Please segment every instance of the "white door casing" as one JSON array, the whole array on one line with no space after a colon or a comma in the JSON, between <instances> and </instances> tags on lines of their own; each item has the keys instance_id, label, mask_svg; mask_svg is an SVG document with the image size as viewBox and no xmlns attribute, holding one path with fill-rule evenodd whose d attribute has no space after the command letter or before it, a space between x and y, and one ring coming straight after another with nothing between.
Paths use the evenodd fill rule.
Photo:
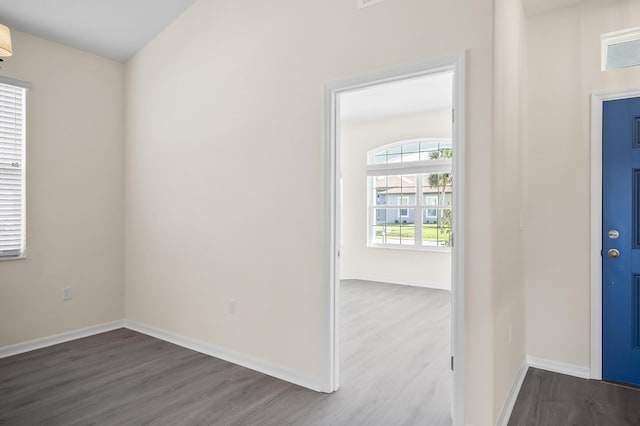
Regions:
<instances>
[{"instance_id":1,"label":"white door casing","mask_svg":"<svg viewBox=\"0 0 640 426\"><path fill-rule=\"evenodd\" d=\"M326 285L324 295L325 334L324 339L325 378L323 391L331 393L339 388L339 291L340 273L339 264L341 196L339 166L340 162L339 117L340 113L338 98L341 93L385 83L450 71L454 72L453 85L453 150L454 154L452 172L457 182L453 196L453 234L455 239L452 250L452 354L454 358L452 412L453 426L464 425L464 377L465 373L464 332L464 252L465 232L464 228L465 174L465 51L399 66L383 69L352 77L335 80L325 83L324 110L324 204L325 230L324 253L325 260L324 279Z\"/></svg>"},{"instance_id":2,"label":"white door casing","mask_svg":"<svg viewBox=\"0 0 640 426\"><path fill-rule=\"evenodd\" d=\"M592 94L591 99L591 243L590 247L591 291L591 326L590 375L591 379L602 380L602 259L601 255L602 245L602 141L603 109L603 103L606 101L640 97L640 89L626 89L621 90L597 93Z\"/></svg>"}]
</instances>

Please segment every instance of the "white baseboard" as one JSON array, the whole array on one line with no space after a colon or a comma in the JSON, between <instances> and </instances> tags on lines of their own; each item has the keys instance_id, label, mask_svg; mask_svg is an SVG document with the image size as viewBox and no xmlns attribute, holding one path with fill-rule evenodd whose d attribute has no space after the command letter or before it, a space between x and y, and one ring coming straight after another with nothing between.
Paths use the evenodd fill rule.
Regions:
<instances>
[{"instance_id":1,"label":"white baseboard","mask_svg":"<svg viewBox=\"0 0 640 426\"><path fill-rule=\"evenodd\" d=\"M416 281L398 280L396 279L390 280L378 277L354 276L343 276L339 279L344 280L360 280L378 282L382 283L402 285L409 286L427 288L443 290L451 291L451 283L433 282L422 282Z\"/></svg>"},{"instance_id":2,"label":"white baseboard","mask_svg":"<svg viewBox=\"0 0 640 426\"><path fill-rule=\"evenodd\" d=\"M239 365L318 392L329 392L318 378L313 377L276 365L265 360L227 349L205 342L176 334L162 329L125 319L113 321L29 341L7 346L0 348L0 359L69 341L113 330L124 327L180 346ZM507 425L521 387L529 367L536 368L586 379L590 379L590 368L529 356L525 356L513 382L497 422L498 426Z\"/></svg>"},{"instance_id":3,"label":"white baseboard","mask_svg":"<svg viewBox=\"0 0 640 426\"><path fill-rule=\"evenodd\" d=\"M125 319L113 321L16 344L0 348L0 359L26 352L113 330L124 327L192 350L236 364L319 392L328 392L317 378L305 375L274 364L264 360L234 351L216 346L209 343L183 336L161 329Z\"/></svg>"},{"instance_id":4,"label":"white baseboard","mask_svg":"<svg viewBox=\"0 0 640 426\"><path fill-rule=\"evenodd\" d=\"M213 345L209 343L183 336L164 330L126 319L113 321L16 344L0 348L0 359L11 356L86 337L124 327L201 353L221 359L277 378L318 392L329 392L318 378L313 377L276 365L265 360Z\"/></svg>"},{"instance_id":5,"label":"white baseboard","mask_svg":"<svg viewBox=\"0 0 640 426\"><path fill-rule=\"evenodd\" d=\"M529 366L549 371L581 378L590 379L590 368L551 360L527 356L527 362Z\"/></svg>"},{"instance_id":6,"label":"white baseboard","mask_svg":"<svg viewBox=\"0 0 640 426\"><path fill-rule=\"evenodd\" d=\"M510 389L497 422L497 426L506 426L509 420L527 372L530 367L558 373L586 379L590 379L590 368L551 360L534 357L526 355L523 360Z\"/></svg>"},{"instance_id":7,"label":"white baseboard","mask_svg":"<svg viewBox=\"0 0 640 426\"><path fill-rule=\"evenodd\" d=\"M77 339L117 329L123 327L123 319L109 322L96 325L66 332L24 342L7 346L0 348L0 359L22 353L31 351Z\"/></svg>"},{"instance_id":8,"label":"white baseboard","mask_svg":"<svg viewBox=\"0 0 640 426\"><path fill-rule=\"evenodd\" d=\"M497 422L497 426L507 426L524 380L529 367L526 355L522 361L521 365L515 377L509 392L507 396L501 412Z\"/></svg>"},{"instance_id":9,"label":"white baseboard","mask_svg":"<svg viewBox=\"0 0 640 426\"><path fill-rule=\"evenodd\" d=\"M274 364L268 361L224 348L202 341L173 333L162 329L129 320L124 320L124 327L177 345L192 350L242 366L268 375L318 392L331 392L326 390L319 379Z\"/></svg>"}]
</instances>

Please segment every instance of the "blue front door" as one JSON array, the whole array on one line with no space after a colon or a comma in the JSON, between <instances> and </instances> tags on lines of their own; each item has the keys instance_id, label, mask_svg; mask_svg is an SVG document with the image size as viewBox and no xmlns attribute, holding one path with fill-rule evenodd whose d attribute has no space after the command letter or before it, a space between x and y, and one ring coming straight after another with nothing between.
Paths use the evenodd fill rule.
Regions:
<instances>
[{"instance_id":1,"label":"blue front door","mask_svg":"<svg viewBox=\"0 0 640 426\"><path fill-rule=\"evenodd\" d=\"M603 109L603 214L602 256L603 278L602 286L603 310L603 379L640 386L640 97L604 102Z\"/></svg>"}]
</instances>

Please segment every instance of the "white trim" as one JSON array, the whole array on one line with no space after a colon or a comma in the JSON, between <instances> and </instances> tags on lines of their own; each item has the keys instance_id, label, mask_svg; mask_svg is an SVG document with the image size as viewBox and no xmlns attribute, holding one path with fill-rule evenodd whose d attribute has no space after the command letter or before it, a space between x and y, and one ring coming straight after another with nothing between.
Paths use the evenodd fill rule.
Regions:
<instances>
[{"instance_id":1,"label":"white trim","mask_svg":"<svg viewBox=\"0 0 640 426\"><path fill-rule=\"evenodd\" d=\"M428 137L421 138L406 139L382 145L371 149L367 153L368 164L372 164L373 158L375 157L376 153L380 151L384 148L387 150L394 147L399 146L415 143L422 143L434 142L447 141L450 145L452 140L453 139L445 137L440 138ZM428 161L434 161L432 160L425 160Z\"/></svg>"},{"instance_id":2,"label":"white trim","mask_svg":"<svg viewBox=\"0 0 640 426\"><path fill-rule=\"evenodd\" d=\"M455 118L453 125L453 165L452 172L457 182L454 192L453 199L454 212L453 223L454 238L452 252L452 353L455 358L455 365L453 389L454 396L452 402L453 426L464 424L464 404L466 363L465 346L465 297L465 245L466 233L465 229L466 195L466 188L464 184L466 177L465 157L466 153L465 136L466 112L465 95L466 91L465 86L466 77L465 70L465 51L455 54L453 65L454 71L453 85L454 89L453 104L455 109L452 114Z\"/></svg>"},{"instance_id":3,"label":"white trim","mask_svg":"<svg viewBox=\"0 0 640 426\"><path fill-rule=\"evenodd\" d=\"M427 143L432 142L430 143L448 142L448 146L440 147L443 149L452 147L452 138L418 138L402 140L378 146L372 149L367 152L367 166L375 166L374 159L378 152L383 151L387 151L392 148L399 146L414 144ZM417 160L409 162L385 163L379 163L378 165L386 164L397 165L428 162L427 163L440 161L442 160L433 160L429 159L427 160Z\"/></svg>"},{"instance_id":4,"label":"white trim","mask_svg":"<svg viewBox=\"0 0 640 426\"><path fill-rule=\"evenodd\" d=\"M323 138L325 142L323 146L324 174L324 245L323 249L325 268L324 266L323 282L327 283L324 293L324 339L323 346L325 350L324 356L325 388L330 391L336 391L339 386L339 369L337 328L339 311L336 307L337 292L340 287L334 284L339 278L338 260L340 251L339 245L341 233L340 229L341 219L336 207L341 201L341 179L336 177L339 169L337 166L338 162L337 142L339 135L337 129L336 116L339 111L336 94L337 90L325 83L324 92L324 119Z\"/></svg>"},{"instance_id":5,"label":"white trim","mask_svg":"<svg viewBox=\"0 0 640 426\"><path fill-rule=\"evenodd\" d=\"M19 260L27 258L26 248L27 236L27 224L26 220L27 202L27 184L26 179L27 159L26 155L27 137L26 129L27 113L27 87L23 86L28 83L17 80L6 78L0 76L0 84L15 87L22 90L16 90L21 93L22 101L21 107L22 111L21 120L22 125L20 131L21 137L21 147L20 160L22 164L21 169L20 180L20 202L21 204L20 208L21 242L20 240L21 249L19 254L12 256L0 256L0 261Z\"/></svg>"},{"instance_id":6,"label":"white trim","mask_svg":"<svg viewBox=\"0 0 640 426\"><path fill-rule=\"evenodd\" d=\"M408 210L410 209L414 209L418 206L413 206L409 205L409 197L401 196L399 198L398 211L399 209L399 217L403 218L404 217L409 217L409 213ZM402 215L402 210L406 210L406 214ZM402 203L406 200L406 204ZM414 215L415 217L415 212Z\"/></svg>"},{"instance_id":7,"label":"white trim","mask_svg":"<svg viewBox=\"0 0 640 426\"><path fill-rule=\"evenodd\" d=\"M526 355L523 359L520 367L514 379L511 387L508 393L497 421L497 426L506 426L510 419L512 411L514 407L529 368L536 368L556 373L563 374L585 379L590 379L590 371L588 367L579 366L541 358L533 357Z\"/></svg>"},{"instance_id":8,"label":"white trim","mask_svg":"<svg viewBox=\"0 0 640 426\"><path fill-rule=\"evenodd\" d=\"M378 283L407 286L425 288L440 290L445 290L450 291L451 287L450 283L440 282L427 282L407 280L389 279L378 277L362 275L356 276L341 276L341 280L357 280L370 281Z\"/></svg>"},{"instance_id":9,"label":"white trim","mask_svg":"<svg viewBox=\"0 0 640 426\"><path fill-rule=\"evenodd\" d=\"M43 348L78 339L118 329L125 328L147 335L211 356L227 361L312 390L322 392L327 392L319 379L282 367L264 360L198 340L183 336L158 328L134 321L123 319L100 324L49 336L0 348L0 359Z\"/></svg>"},{"instance_id":10,"label":"white trim","mask_svg":"<svg viewBox=\"0 0 640 426\"><path fill-rule=\"evenodd\" d=\"M521 388L529 368L529 365L526 358L528 357L524 356L521 365L515 377L511 387L508 393L497 421L497 426L507 426Z\"/></svg>"},{"instance_id":11,"label":"white trim","mask_svg":"<svg viewBox=\"0 0 640 426\"><path fill-rule=\"evenodd\" d=\"M603 102L608 101L636 97L640 97L640 89L623 90L597 93L591 95L591 245L590 249L591 275L591 334L590 367L590 379L602 380L602 265L601 261L602 239L602 124Z\"/></svg>"},{"instance_id":12,"label":"white trim","mask_svg":"<svg viewBox=\"0 0 640 426\"><path fill-rule=\"evenodd\" d=\"M123 319L100 324L8 346L0 348L0 359L78 339L122 328L126 328L140 333L244 367L315 391L328 393L333 391L326 388L326 382L310 376L279 366L267 361L205 342L131 320ZM497 425L502 426L507 424L521 388L527 372L530 367L586 379L590 378L590 368L529 356L525 356L512 384L498 419ZM393 284L412 285L398 282ZM370 279L364 278L352 278L356 279Z\"/></svg>"},{"instance_id":13,"label":"white trim","mask_svg":"<svg viewBox=\"0 0 640 426\"><path fill-rule=\"evenodd\" d=\"M426 204L426 198L435 198L439 200L439 188L436 196L431 196L423 197L424 193L422 181L426 173L415 173L416 181L416 191L414 196L415 200L414 204L402 204L403 199L410 199L402 194L397 195L398 199L398 204L384 204L380 205L374 204L374 181L371 176L367 176L367 196L368 202L367 225L367 248L385 248L405 250L443 252L450 252L452 247L446 246L423 244L423 225L424 213L430 210L436 210L436 216L425 216L428 218L435 218L436 222L431 224L437 225L438 209L443 215L445 209L452 209L452 205L445 205L441 204L431 205ZM398 210L398 215L394 224L390 223L386 224L385 228L399 224L406 226L413 224L414 232L413 244L405 244L388 242L376 242L376 227L384 225L378 223L377 210ZM414 210L413 217L413 223L408 223L404 221L400 224L400 220L411 217L407 211ZM453 199L453 192L444 192L443 202L446 198L446 194L452 194ZM447 172L452 173L452 167L450 164ZM387 201L390 202L391 196L387 194ZM402 214L401 210L407 210L406 215ZM428 194L434 194L432 191Z\"/></svg>"},{"instance_id":14,"label":"white trim","mask_svg":"<svg viewBox=\"0 0 640 426\"><path fill-rule=\"evenodd\" d=\"M433 160L415 161L400 163L372 164L367 166L367 176L399 175L414 174L418 173L427 174L450 172L452 168L452 160L448 159L441 159L439 160Z\"/></svg>"},{"instance_id":15,"label":"white trim","mask_svg":"<svg viewBox=\"0 0 640 426\"><path fill-rule=\"evenodd\" d=\"M128 320L124 320L124 327L137 332L192 350L247 368L251 369L270 376L316 391L323 392L324 389L318 378L312 377L296 371L291 370L262 359L221 347L199 340L191 338L158 328L134 321Z\"/></svg>"},{"instance_id":16,"label":"white trim","mask_svg":"<svg viewBox=\"0 0 640 426\"><path fill-rule=\"evenodd\" d=\"M0 83L1 83L14 86L19 87L26 89L30 89L31 87L31 83L29 82L16 79L8 77L0 76Z\"/></svg>"},{"instance_id":17,"label":"white trim","mask_svg":"<svg viewBox=\"0 0 640 426\"><path fill-rule=\"evenodd\" d=\"M571 364L545 359L529 356L527 356L527 364L531 367L541 369L552 372L563 374L580 378L589 379L590 378L590 371L589 367Z\"/></svg>"},{"instance_id":18,"label":"white trim","mask_svg":"<svg viewBox=\"0 0 640 426\"><path fill-rule=\"evenodd\" d=\"M17 260L24 260L27 258L24 249L23 252L20 256L10 257L0 257L0 262L10 261Z\"/></svg>"},{"instance_id":19,"label":"white trim","mask_svg":"<svg viewBox=\"0 0 640 426\"><path fill-rule=\"evenodd\" d=\"M608 47L612 45L630 42L640 40L640 27L636 27L628 29L612 32L601 35L601 71L608 71Z\"/></svg>"},{"instance_id":20,"label":"white trim","mask_svg":"<svg viewBox=\"0 0 640 426\"><path fill-rule=\"evenodd\" d=\"M367 248L378 249L402 250L417 251L427 252L442 253L451 253L451 247L441 246L415 245L388 244L378 243L372 243L369 237Z\"/></svg>"},{"instance_id":21,"label":"white trim","mask_svg":"<svg viewBox=\"0 0 640 426\"><path fill-rule=\"evenodd\" d=\"M7 346L0 348L0 359L35 350L70 341L118 329L123 327L123 320L117 320L83 328L61 333L20 343Z\"/></svg>"},{"instance_id":22,"label":"white trim","mask_svg":"<svg viewBox=\"0 0 640 426\"><path fill-rule=\"evenodd\" d=\"M325 230L324 247L324 279L326 283L324 298L324 322L325 326L324 349L325 388L331 391L337 390L339 386L339 332L338 328L339 274L339 265L340 219L339 215L340 191L338 170L339 158L339 140L338 123L336 119L339 115L337 98L341 93L389 82L450 71L454 71L453 94L455 117L453 125L453 174L457 181L453 199L454 213L453 228L455 239L452 257L452 353L455 358L455 369L453 373L453 387L452 410L453 426L464 425L464 378L465 374L464 333L464 232L465 194L464 190L465 174L464 160L465 152L464 136L465 114L465 51L459 52L406 65L384 69L357 76L332 81L325 83L324 92L325 97L324 108L324 225Z\"/></svg>"}]
</instances>

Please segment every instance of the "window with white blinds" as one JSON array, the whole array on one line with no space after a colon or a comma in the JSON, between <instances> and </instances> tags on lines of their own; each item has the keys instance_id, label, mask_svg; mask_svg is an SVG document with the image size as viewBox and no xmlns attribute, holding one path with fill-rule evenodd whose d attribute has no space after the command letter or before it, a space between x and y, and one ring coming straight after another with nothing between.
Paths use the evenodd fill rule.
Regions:
<instances>
[{"instance_id":1,"label":"window with white blinds","mask_svg":"<svg viewBox=\"0 0 640 426\"><path fill-rule=\"evenodd\" d=\"M25 106L26 88L0 83L0 259L18 258L24 256L25 244Z\"/></svg>"}]
</instances>

